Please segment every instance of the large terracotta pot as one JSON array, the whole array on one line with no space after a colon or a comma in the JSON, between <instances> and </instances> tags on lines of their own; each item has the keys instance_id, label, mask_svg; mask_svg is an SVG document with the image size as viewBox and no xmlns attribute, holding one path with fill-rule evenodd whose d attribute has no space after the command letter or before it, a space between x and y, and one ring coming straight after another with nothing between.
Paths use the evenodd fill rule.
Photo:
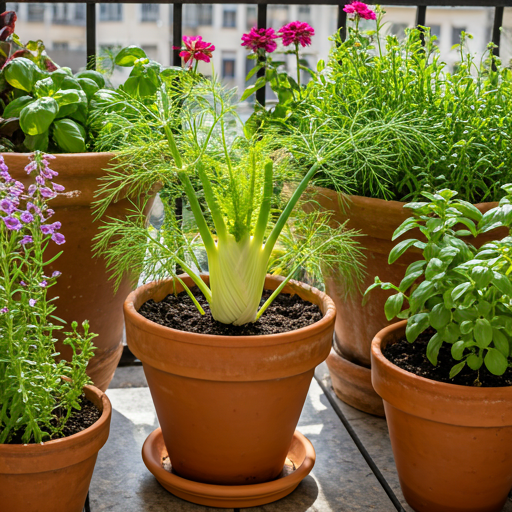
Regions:
<instances>
[{"instance_id":1,"label":"large terracotta pot","mask_svg":"<svg viewBox=\"0 0 512 512\"><path fill-rule=\"evenodd\" d=\"M376 289L371 292L365 305L362 302L362 294L358 293L346 297L344 285L335 273L325 276L326 293L334 300L338 313L336 321L334 347L327 361L330 371L334 389L340 398L355 407L369 413L380 415L384 413L382 402L372 389L370 366L371 359L370 354L371 341L375 334L390 323L385 319L384 304L393 291ZM394 231L404 220L411 216L410 210L404 208L405 202L391 201L355 196L346 196L325 188L312 187L307 191L316 203L310 203L309 208L320 207L333 212L333 223L343 223L347 220L347 228L358 230L365 235L357 240L365 249L367 274L361 286L362 292L374 282L375 276L379 276L382 281L399 284L403 278L408 265L422 256L420 251L415 252L408 251L392 265L388 265L388 257L391 250L397 243L403 240L421 235L413 230L394 241L391 240ZM470 242L479 247L489 241L507 236L507 229L490 232ZM475 205L483 214L498 203L484 203Z\"/></svg>"},{"instance_id":2,"label":"large terracotta pot","mask_svg":"<svg viewBox=\"0 0 512 512\"><path fill-rule=\"evenodd\" d=\"M86 397L102 411L101 417L94 425L79 433L66 438L51 441L41 444L19 445L0 445L0 510L7 512L82 512L88 491L98 453L108 439L111 416L111 405L106 395L94 386L86 386L84 390Z\"/></svg>"},{"instance_id":3,"label":"large terracotta pot","mask_svg":"<svg viewBox=\"0 0 512 512\"><path fill-rule=\"evenodd\" d=\"M91 205L95 199L94 195L114 155L110 153L86 153L82 154L60 154L51 164L52 169L58 172L55 182L64 186L66 192L80 191L72 196L61 195L50 201L51 208L56 211L52 221L61 221L62 227L61 232L66 236L66 243L60 247L51 242L48 248L48 259L62 250L63 254L53 263L49 265L49 273L58 270L62 272L57 284L49 290L49 296L58 296L56 315L69 323L74 320L81 324L83 320L89 320L91 331L99 335L93 340L96 347L95 355L90 361L87 372L97 387L106 390L112 378L122 353L123 318L122 307L124 300L132 288L128 280L124 280L116 294L106 271L104 259L93 256L91 239L97 234L101 222L93 220ZM3 157L13 177L25 183L33 183L33 177L28 177L24 169L29 161L27 154L2 153ZM108 207L105 216L121 218L131 206L126 198ZM58 342L57 347L63 358L68 360L72 355L71 347Z\"/></svg>"},{"instance_id":4,"label":"large terracotta pot","mask_svg":"<svg viewBox=\"0 0 512 512\"><path fill-rule=\"evenodd\" d=\"M326 358L330 350L336 312L332 300L320 290L292 281L284 288L283 293L292 293L318 305L324 314L323 318L313 325L283 334L233 337L196 334L170 329L149 321L136 311L149 299L160 301L173 291L172 279L143 286L130 294L124 306L128 347L142 361L172 465L178 474L187 479L205 483L235 485L260 483L275 479L281 472L316 366ZM265 289L275 290L280 283L279 278L266 276ZM188 286L193 286L192 280L188 276L183 279Z\"/></svg>"},{"instance_id":5,"label":"large terracotta pot","mask_svg":"<svg viewBox=\"0 0 512 512\"><path fill-rule=\"evenodd\" d=\"M490 388L480 388L441 383L417 376L399 368L381 354L386 345L404 337L406 320L379 331L372 343L372 380L375 390L383 399L394 456L403 493L408 503L418 512L497 512L502 510L512 485L512 387Z\"/></svg>"}]
</instances>

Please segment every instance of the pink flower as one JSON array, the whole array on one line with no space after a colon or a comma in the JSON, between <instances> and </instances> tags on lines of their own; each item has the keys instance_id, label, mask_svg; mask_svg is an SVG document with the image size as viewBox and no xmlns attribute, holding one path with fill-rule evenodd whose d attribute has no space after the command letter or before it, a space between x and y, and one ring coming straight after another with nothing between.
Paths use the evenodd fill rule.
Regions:
<instances>
[{"instance_id":1,"label":"pink flower","mask_svg":"<svg viewBox=\"0 0 512 512\"><path fill-rule=\"evenodd\" d=\"M179 55L184 58L186 64L190 62L190 68L194 60L198 61L200 60L209 63L212 56L212 52L215 50L215 46L211 43L203 41L201 36L196 36L192 37L188 36L183 36L183 40L185 47L180 53Z\"/></svg>"},{"instance_id":2,"label":"pink flower","mask_svg":"<svg viewBox=\"0 0 512 512\"><path fill-rule=\"evenodd\" d=\"M32 307L34 307L37 302L37 300L32 298L30 299L29 300L29 305Z\"/></svg>"},{"instance_id":3,"label":"pink flower","mask_svg":"<svg viewBox=\"0 0 512 512\"><path fill-rule=\"evenodd\" d=\"M14 212L16 208L13 202L6 198L0 201L0 210L4 211L5 213L10 214Z\"/></svg>"},{"instance_id":4,"label":"pink flower","mask_svg":"<svg viewBox=\"0 0 512 512\"><path fill-rule=\"evenodd\" d=\"M33 239L32 236L28 235L25 235L19 243L22 245L28 244L29 243L33 243ZM21 282L22 286L26 286L22 280Z\"/></svg>"},{"instance_id":5,"label":"pink flower","mask_svg":"<svg viewBox=\"0 0 512 512\"><path fill-rule=\"evenodd\" d=\"M345 5L343 10L348 14L351 19L353 19L357 16L360 18L368 20L376 20L376 13L372 10L364 3L357 1L355 1L350 4Z\"/></svg>"},{"instance_id":6,"label":"pink flower","mask_svg":"<svg viewBox=\"0 0 512 512\"><path fill-rule=\"evenodd\" d=\"M47 282L46 280L42 280L39 284L39 286L44 288L45 287L46 287L48 283Z\"/></svg>"},{"instance_id":7,"label":"pink flower","mask_svg":"<svg viewBox=\"0 0 512 512\"><path fill-rule=\"evenodd\" d=\"M282 34L283 45L288 46L292 44L299 44L303 47L311 45L311 38L315 33L314 29L308 24L304 22L296 21L288 24L279 29L279 33Z\"/></svg>"},{"instance_id":8,"label":"pink flower","mask_svg":"<svg viewBox=\"0 0 512 512\"><path fill-rule=\"evenodd\" d=\"M278 46L274 40L280 37L275 32L273 28L267 28L269 29L253 27L249 33L242 36L242 45L256 52L260 49L264 49L266 53L271 53L275 51Z\"/></svg>"},{"instance_id":9,"label":"pink flower","mask_svg":"<svg viewBox=\"0 0 512 512\"><path fill-rule=\"evenodd\" d=\"M65 187L59 184L53 183L53 188L55 192L63 192L65 189Z\"/></svg>"},{"instance_id":10,"label":"pink flower","mask_svg":"<svg viewBox=\"0 0 512 512\"><path fill-rule=\"evenodd\" d=\"M29 223L33 222L34 218L32 214L27 211L24 211L20 216L21 220L25 223Z\"/></svg>"},{"instance_id":11,"label":"pink flower","mask_svg":"<svg viewBox=\"0 0 512 512\"><path fill-rule=\"evenodd\" d=\"M60 233L53 233L51 237L51 238L57 245L61 245L65 243L65 236Z\"/></svg>"},{"instance_id":12,"label":"pink flower","mask_svg":"<svg viewBox=\"0 0 512 512\"><path fill-rule=\"evenodd\" d=\"M18 231L22 228L22 224L21 223L17 218L10 216L6 217L5 217L1 220L3 220L7 228L8 229L14 231Z\"/></svg>"},{"instance_id":13,"label":"pink flower","mask_svg":"<svg viewBox=\"0 0 512 512\"><path fill-rule=\"evenodd\" d=\"M4 308L0 309L0 314L4 314L8 312L10 310L6 307L2 307Z\"/></svg>"}]
</instances>

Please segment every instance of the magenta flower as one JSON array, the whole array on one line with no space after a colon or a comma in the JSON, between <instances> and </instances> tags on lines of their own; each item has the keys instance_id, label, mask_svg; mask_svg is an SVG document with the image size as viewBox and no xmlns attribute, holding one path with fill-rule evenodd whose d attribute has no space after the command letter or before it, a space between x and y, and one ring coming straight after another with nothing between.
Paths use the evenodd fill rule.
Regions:
<instances>
[{"instance_id":1,"label":"magenta flower","mask_svg":"<svg viewBox=\"0 0 512 512\"><path fill-rule=\"evenodd\" d=\"M255 52L262 48L266 53L271 53L275 51L278 46L274 40L280 37L275 32L273 28L267 28L269 29L253 27L248 34L242 34L242 46L245 46Z\"/></svg>"},{"instance_id":2,"label":"magenta flower","mask_svg":"<svg viewBox=\"0 0 512 512\"><path fill-rule=\"evenodd\" d=\"M24 211L20 216L21 221L25 223L29 223L33 222L34 218L32 214L27 211Z\"/></svg>"},{"instance_id":3,"label":"magenta flower","mask_svg":"<svg viewBox=\"0 0 512 512\"><path fill-rule=\"evenodd\" d=\"M37 300L32 298L30 299L29 300L29 305L32 307L34 307L37 302Z\"/></svg>"},{"instance_id":4,"label":"magenta flower","mask_svg":"<svg viewBox=\"0 0 512 512\"><path fill-rule=\"evenodd\" d=\"M6 217L4 217L3 220L7 228L8 229L14 231L18 231L22 228L22 224L21 223L17 218L10 216Z\"/></svg>"},{"instance_id":5,"label":"magenta flower","mask_svg":"<svg viewBox=\"0 0 512 512\"><path fill-rule=\"evenodd\" d=\"M8 312L10 310L6 307L2 307L4 308L0 309L0 314L4 314Z\"/></svg>"},{"instance_id":6,"label":"magenta flower","mask_svg":"<svg viewBox=\"0 0 512 512\"><path fill-rule=\"evenodd\" d=\"M24 245L29 243L33 243L33 239L32 236L28 235L25 235L20 242L21 245ZM22 280L21 282L22 286L26 286L26 285Z\"/></svg>"},{"instance_id":7,"label":"magenta flower","mask_svg":"<svg viewBox=\"0 0 512 512\"><path fill-rule=\"evenodd\" d=\"M1 210L10 215L10 214L14 212L16 208L13 202L6 198L0 201L0 210Z\"/></svg>"},{"instance_id":8,"label":"magenta flower","mask_svg":"<svg viewBox=\"0 0 512 512\"><path fill-rule=\"evenodd\" d=\"M53 233L51 238L57 245L61 245L65 243L65 236L60 233Z\"/></svg>"},{"instance_id":9,"label":"magenta flower","mask_svg":"<svg viewBox=\"0 0 512 512\"><path fill-rule=\"evenodd\" d=\"M288 46L292 44L300 44L302 47L311 46L311 37L315 35L314 29L308 24L304 22L296 21L288 24L280 28L278 32L282 35L283 45Z\"/></svg>"},{"instance_id":10,"label":"magenta flower","mask_svg":"<svg viewBox=\"0 0 512 512\"><path fill-rule=\"evenodd\" d=\"M364 2L355 1L350 4L345 5L343 10L348 14L351 19L357 17L368 20L376 20L376 13L368 7Z\"/></svg>"},{"instance_id":11,"label":"magenta flower","mask_svg":"<svg viewBox=\"0 0 512 512\"><path fill-rule=\"evenodd\" d=\"M203 61L209 63L212 57L212 53L215 49L215 46L211 43L203 41L201 36L183 36L183 41L185 46L179 54L185 61L185 63L189 63L191 68L193 61Z\"/></svg>"}]
</instances>

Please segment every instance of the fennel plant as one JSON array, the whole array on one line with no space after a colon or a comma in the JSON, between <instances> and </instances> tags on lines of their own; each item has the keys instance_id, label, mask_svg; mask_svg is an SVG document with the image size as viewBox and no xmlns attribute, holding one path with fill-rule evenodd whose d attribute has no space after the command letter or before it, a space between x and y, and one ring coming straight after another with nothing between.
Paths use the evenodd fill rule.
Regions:
<instances>
[{"instance_id":1,"label":"fennel plant","mask_svg":"<svg viewBox=\"0 0 512 512\"><path fill-rule=\"evenodd\" d=\"M177 265L189 275L208 301L213 318L222 323L238 325L257 321L290 279L306 268L318 270L322 264L339 267L348 282L356 282L362 273L360 263L363 258L352 233L342 226L330 227L328 215L317 216L314 222L303 222L305 215L291 215L301 196L326 154L321 156L283 204L280 200L283 180L289 180L286 151L273 149L271 136L247 137L232 100L234 92L226 90L217 82L186 73L174 80L163 80L152 102L121 90L104 96L97 124L97 143L100 148L109 145L118 152L119 165L107 176L96 205L100 216L109 203L127 193L148 194L157 183L163 185L164 199L178 197L183 193L186 198L183 220L177 219L171 203L165 202L166 216L161 226L146 226L145 215L147 200L133 206L133 210L126 219L106 219L96 240L96 250L105 254L109 267L117 281L128 271L136 278L141 274L146 281L172 276L182 285L200 311L205 313L176 271ZM260 307L265 278L269 268L286 276L270 298ZM209 276L209 287L201 278L201 251L205 251ZM284 229L283 243L278 242Z\"/></svg>"}]
</instances>

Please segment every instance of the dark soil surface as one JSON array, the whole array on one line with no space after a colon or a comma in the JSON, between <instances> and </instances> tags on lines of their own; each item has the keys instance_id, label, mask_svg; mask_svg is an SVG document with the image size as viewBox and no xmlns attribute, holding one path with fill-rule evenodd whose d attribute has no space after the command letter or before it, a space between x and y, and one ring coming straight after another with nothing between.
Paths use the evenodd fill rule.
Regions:
<instances>
[{"instance_id":1,"label":"dark soil surface","mask_svg":"<svg viewBox=\"0 0 512 512\"><path fill-rule=\"evenodd\" d=\"M399 367L416 375L432 380L466 386L499 387L512 386L512 369L510 368L501 376L492 375L483 364L479 371L472 370L466 365L461 372L452 379L448 378L451 369L457 362L451 357L451 345L444 342L439 353L437 366L433 366L426 356L426 351L429 340L436 332L432 329L428 329L421 334L414 343L409 343L405 337L392 345L387 345L383 352L384 356L394 364Z\"/></svg>"},{"instance_id":2,"label":"dark soil surface","mask_svg":"<svg viewBox=\"0 0 512 512\"><path fill-rule=\"evenodd\" d=\"M280 294L267 309L260 319L256 322L238 326L224 324L213 319L210 310L208 303L197 287L192 287L192 292L204 310L206 315L201 315L186 292L182 292L177 295L171 294L158 303L151 299L142 305L138 312L147 319L163 326L187 332L227 336L249 336L275 334L293 331L312 324L320 320L323 316L318 306L302 299L298 295ZM264 291L261 304L270 296L270 292Z\"/></svg>"},{"instance_id":3,"label":"dark soil surface","mask_svg":"<svg viewBox=\"0 0 512 512\"><path fill-rule=\"evenodd\" d=\"M84 430L93 425L101 417L101 413L94 404L82 395L81 402L81 410L74 410L66 425L63 430L63 437L68 437ZM18 432L16 436L9 444L22 444L22 438L23 432Z\"/></svg>"}]
</instances>

